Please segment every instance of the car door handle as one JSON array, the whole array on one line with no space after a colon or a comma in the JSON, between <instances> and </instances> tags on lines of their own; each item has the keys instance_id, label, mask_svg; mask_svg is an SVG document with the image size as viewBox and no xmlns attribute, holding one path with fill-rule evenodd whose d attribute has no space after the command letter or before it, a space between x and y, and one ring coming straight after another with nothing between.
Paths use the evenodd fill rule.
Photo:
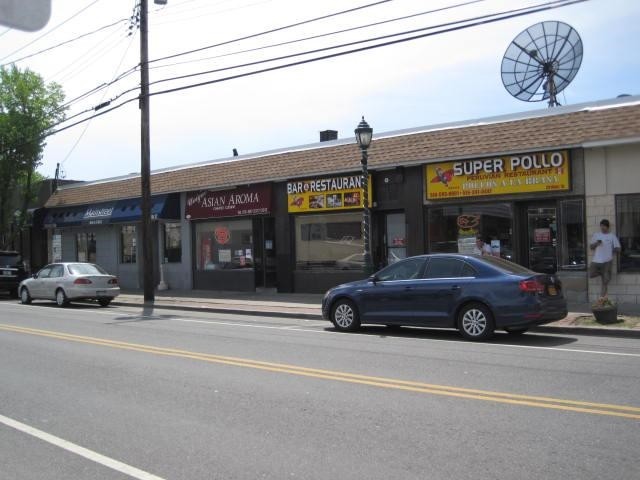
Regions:
<instances>
[{"instance_id":1,"label":"car door handle","mask_svg":"<svg viewBox=\"0 0 640 480\"><path fill-rule=\"evenodd\" d=\"M411 286L405 286L405 290L408 291L406 290L411 290L414 288Z\"/></svg>"},{"instance_id":2,"label":"car door handle","mask_svg":"<svg viewBox=\"0 0 640 480\"><path fill-rule=\"evenodd\" d=\"M454 285L450 288L453 290L460 290L461 287L457 285Z\"/></svg>"}]
</instances>

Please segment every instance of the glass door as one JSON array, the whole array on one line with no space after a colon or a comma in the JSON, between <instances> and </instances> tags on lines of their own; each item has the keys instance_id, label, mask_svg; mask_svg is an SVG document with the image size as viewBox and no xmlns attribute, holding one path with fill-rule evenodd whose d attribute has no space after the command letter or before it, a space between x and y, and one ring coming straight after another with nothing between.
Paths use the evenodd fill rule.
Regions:
<instances>
[{"instance_id":1,"label":"glass door","mask_svg":"<svg viewBox=\"0 0 640 480\"><path fill-rule=\"evenodd\" d=\"M389 265L407 257L406 234L406 222L404 213L391 213L385 215L385 232L384 237L385 259L385 264Z\"/></svg>"},{"instance_id":2,"label":"glass door","mask_svg":"<svg viewBox=\"0 0 640 480\"><path fill-rule=\"evenodd\" d=\"M528 234L528 267L536 272L553 274L557 271L557 210L555 206L527 206L527 212Z\"/></svg>"}]
</instances>

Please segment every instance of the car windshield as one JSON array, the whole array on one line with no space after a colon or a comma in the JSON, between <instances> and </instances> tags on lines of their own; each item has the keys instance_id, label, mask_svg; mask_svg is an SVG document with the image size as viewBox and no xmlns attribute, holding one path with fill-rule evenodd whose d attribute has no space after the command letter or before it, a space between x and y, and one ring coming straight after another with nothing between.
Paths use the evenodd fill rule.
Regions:
<instances>
[{"instance_id":1,"label":"car windshield","mask_svg":"<svg viewBox=\"0 0 640 480\"><path fill-rule=\"evenodd\" d=\"M11 253L0 253L0 266L9 267L17 267L21 266L21 257L19 254Z\"/></svg>"},{"instance_id":2,"label":"car windshield","mask_svg":"<svg viewBox=\"0 0 640 480\"><path fill-rule=\"evenodd\" d=\"M67 266L69 271L72 275L105 275L108 273L99 266L94 264L71 264Z\"/></svg>"},{"instance_id":3,"label":"car windshield","mask_svg":"<svg viewBox=\"0 0 640 480\"><path fill-rule=\"evenodd\" d=\"M498 257L488 256L483 256L479 258L485 262L498 269L509 274L533 274L536 273L527 268L520 265Z\"/></svg>"}]
</instances>

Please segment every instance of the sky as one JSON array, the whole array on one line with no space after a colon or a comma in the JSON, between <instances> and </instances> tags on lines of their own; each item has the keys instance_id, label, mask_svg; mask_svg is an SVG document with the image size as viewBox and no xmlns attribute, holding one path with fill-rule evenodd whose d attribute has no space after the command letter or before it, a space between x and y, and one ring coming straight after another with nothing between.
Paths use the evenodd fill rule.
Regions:
<instances>
[{"instance_id":1,"label":"sky","mask_svg":"<svg viewBox=\"0 0 640 480\"><path fill-rule=\"evenodd\" d=\"M318 142L320 130L335 129L341 138L350 137L363 114L376 133L545 108L547 103L528 103L515 99L504 89L500 74L502 57L509 43L524 29L540 21L557 20L570 24L581 36L584 47L583 63L573 82L558 97L563 105L613 98L621 94L640 94L640 2L633 0L592 0L579 4L312 63L151 97L151 168L156 169L231 157L233 148L245 154ZM220 43L324 15L374 3L370 0L171 0L163 8L150 2L149 52L151 82L182 75L223 68L229 70L183 79L151 84L151 92L225 77L314 56L310 55L248 67L238 65L542 3L548 0L485 0L382 25L252 52L237 52L460 4L466 0L392 0L339 16L165 60L153 61L162 57ZM134 88L111 104L136 97L140 76L133 68L139 63L139 34L128 35L134 0L53 0L50 22L39 32L23 32L0 27L0 64L32 69L48 81L59 82L69 101L125 73L130 73L106 88L70 104L68 117ZM123 107L48 138L39 172L53 178L57 163L61 163L65 179L96 180L140 171L140 114L136 100ZM118 21L123 21L83 38L26 59L18 59Z\"/></svg>"}]
</instances>

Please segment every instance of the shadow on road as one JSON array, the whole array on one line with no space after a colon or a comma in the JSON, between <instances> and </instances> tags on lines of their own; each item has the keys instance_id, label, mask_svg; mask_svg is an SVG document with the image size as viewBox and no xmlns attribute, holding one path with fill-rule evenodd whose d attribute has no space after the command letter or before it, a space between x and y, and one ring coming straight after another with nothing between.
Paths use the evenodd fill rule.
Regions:
<instances>
[{"instance_id":1,"label":"shadow on road","mask_svg":"<svg viewBox=\"0 0 640 480\"><path fill-rule=\"evenodd\" d=\"M428 329L412 327L363 326L356 334L377 336L381 338L393 337L437 340L448 341L464 341L463 337L455 330L438 329ZM559 335L544 335L533 333L526 333L522 335L510 335L505 332L497 331L495 337L483 343L496 344L507 344L529 346L539 346L544 347L565 345L575 343L578 339ZM328 331L337 331L331 327L324 329Z\"/></svg>"}]
</instances>

